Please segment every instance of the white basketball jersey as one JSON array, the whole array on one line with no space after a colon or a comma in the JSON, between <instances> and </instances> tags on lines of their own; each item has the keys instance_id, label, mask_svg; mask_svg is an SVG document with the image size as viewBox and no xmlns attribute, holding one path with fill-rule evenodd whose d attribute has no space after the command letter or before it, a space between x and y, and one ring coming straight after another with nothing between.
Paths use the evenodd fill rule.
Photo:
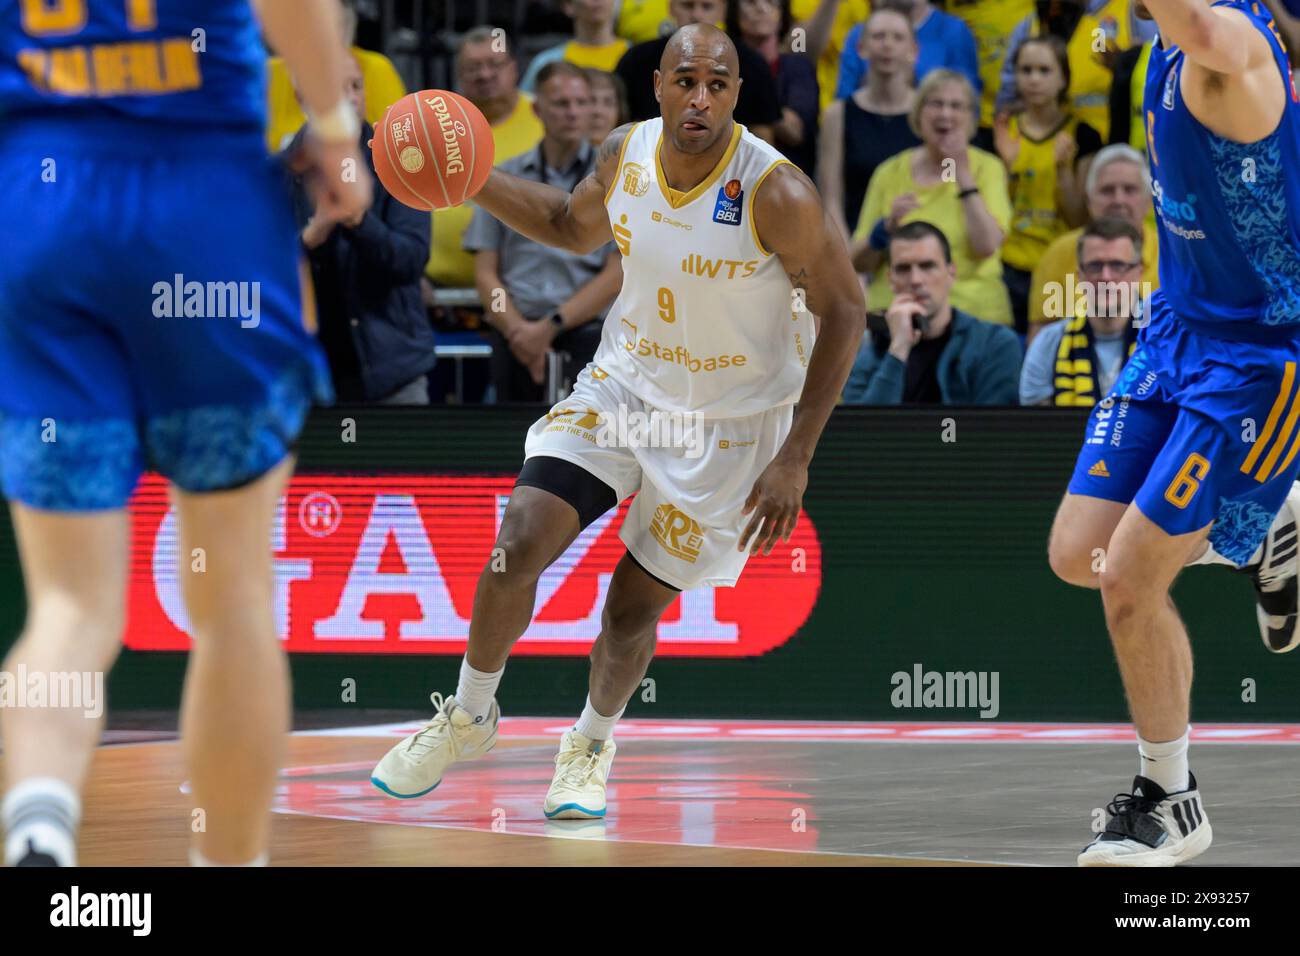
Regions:
<instances>
[{"instance_id":1,"label":"white basketball jersey","mask_svg":"<svg viewBox=\"0 0 1300 956\"><path fill-rule=\"evenodd\" d=\"M735 123L727 150L712 173L686 194L670 191L659 160L663 122L661 118L637 124L624 140L616 177L605 199L624 274L621 292L607 314L595 364L648 404L665 410L700 413L709 418L743 417L798 400L813 342L813 317L794 299L792 285L780 260L761 245L754 222L753 199L765 177L786 159L774 148Z\"/></svg>"}]
</instances>

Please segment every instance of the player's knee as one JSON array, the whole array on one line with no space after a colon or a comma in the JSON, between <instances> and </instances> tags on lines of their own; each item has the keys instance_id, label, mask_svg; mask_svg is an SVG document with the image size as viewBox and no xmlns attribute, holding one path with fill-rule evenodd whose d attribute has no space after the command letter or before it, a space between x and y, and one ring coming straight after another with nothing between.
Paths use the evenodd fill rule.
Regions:
<instances>
[{"instance_id":1,"label":"player's knee","mask_svg":"<svg viewBox=\"0 0 1300 956\"><path fill-rule=\"evenodd\" d=\"M183 576L182 591L191 628L195 635L215 633L219 631L253 635L266 631L265 623L271 620L270 614L274 599L273 585L270 573L265 575L247 574L236 576L226 574L208 575L196 573Z\"/></svg>"},{"instance_id":2,"label":"player's knee","mask_svg":"<svg viewBox=\"0 0 1300 956\"><path fill-rule=\"evenodd\" d=\"M522 523L503 524L487 565L485 577L492 583L497 583L507 586L519 586L530 585L536 581L549 563L550 556L547 545L540 530Z\"/></svg>"},{"instance_id":3,"label":"player's knee","mask_svg":"<svg viewBox=\"0 0 1300 956\"><path fill-rule=\"evenodd\" d=\"M1141 576L1130 571L1121 560L1111 562L1098 576L1105 615L1112 633L1165 601L1164 596L1141 580Z\"/></svg>"},{"instance_id":4,"label":"player's knee","mask_svg":"<svg viewBox=\"0 0 1300 956\"><path fill-rule=\"evenodd\" d=\"M510 587L531 586L548 566L556 560L576 535L576 524L571 531L559 518L554 509L539 505L530 507L508 507L483 576L488 582Z\"/></svg>"},{"instance_id":5,"label":"player's knee","mask_svg":"<svg viewBox=\"0 0 1300 956\"><path fill-rule=\"evenodd\" d=\"M265 600L258 604L229 605L222 612L213 614L195 614L187 610L190 616L190 630L194 639L193 654L204 657L214 654L224 658L229 655L277 655L283 651L276 631L271 601Z\"/></svg>"},{"instance_id":6,"label":"player's knee","mask_svg":"<svg viewBox=\"0 0 1300 956\"><path fill-rule=\"evenodd\" d=\"M1092 551L1060 535L1054 534L1049 541L1048 554L1049 564L1054 574L1063 582L1081 587L1094 589L1099 586L1098 575L1100 570Z\"/></svg>"},{"instance_id":7,"label":"player's knee","mask_svg":"<svg viewBox=\"0 0 1300 956\"><path fill-rule=\"evenodd\" d=\"M80 663L82 667L93 669L106 668L116 658L125 624L125 607L122 595L69 594L61 591L51 591L33 596L29 605L27 622L21 642L23 653Z\"/></svg>"},{"instance_id":8,"label":"player's knee","mask_svg":"<svg viewBox=\"0 0 1300 956\"><path fill-rule=\"evenodd\" d=\"M602 613L602 634L615 646L627 649L653 649L656 641L656 625L661 612L656 606L634 600L607 601Z\"/></svg>"}]
</instances>

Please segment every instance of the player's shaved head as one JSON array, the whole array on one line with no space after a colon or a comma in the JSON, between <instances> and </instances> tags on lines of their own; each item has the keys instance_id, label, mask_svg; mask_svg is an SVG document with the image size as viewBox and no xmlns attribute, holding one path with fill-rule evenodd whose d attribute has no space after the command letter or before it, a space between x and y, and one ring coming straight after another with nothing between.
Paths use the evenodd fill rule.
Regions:
<instances>
[{"instance_id":1,"label":"player's shaved head","mask_svg":"<svg viewBox=\"0 0 1300 956\"><path fill-rule=\"evenodd\" d=\"M739 67L738 55L732 39L724 32L711 24L689 24L678 29L670 38L661 58L660 70L666 77L679 68L685 60L704 59L714 60L725 68L733 78L738 77Z\"/></svg>"},{"instance_id":2,"label":"player's shaved head","mask_svg":"<svg viewBox=\"0 0 1300 956\"><path fill-rule=\"evenodd\" d=\"M731 134L733 113L741 85L738 54L735 45L726 33L711 24L698 23L682 26L668 40L655 76L656 92L664 122L665 139L678 151L689 154L707 153L720 138Z\"/></svg>"}]
</instances>

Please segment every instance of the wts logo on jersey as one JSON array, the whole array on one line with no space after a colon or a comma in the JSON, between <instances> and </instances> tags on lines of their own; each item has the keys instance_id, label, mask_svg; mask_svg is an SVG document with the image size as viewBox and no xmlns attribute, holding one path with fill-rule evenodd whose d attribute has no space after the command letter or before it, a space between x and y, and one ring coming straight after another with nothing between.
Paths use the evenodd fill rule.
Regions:
<instances>
[{"instance_id":1,"label":"wts logo on jersey","mask_svg":"<svg viewBox=\"0 0 1300 956\"><path fill-rule=\"evenodd\" d=\"M739 226L742 218L743 198L743 190L739 180L733 179L720 188L718 193L712 221L735 226Z\"/></svg>"},{"instance_id":2,"label":"wts logo on jersey","mask_svg":"<svg viewBox=\"0 0 1300 956\"><path fill-rule=\"evenodd\" d=\"M759 264L758 260L750 260L746 261L708 258L692 252L681 261L681 272L700 277L718 278L720 274L723 279L747 278L753 275ZM745 270L738 275L736 270L741 268Z\"/></svg>"}]
</instances>

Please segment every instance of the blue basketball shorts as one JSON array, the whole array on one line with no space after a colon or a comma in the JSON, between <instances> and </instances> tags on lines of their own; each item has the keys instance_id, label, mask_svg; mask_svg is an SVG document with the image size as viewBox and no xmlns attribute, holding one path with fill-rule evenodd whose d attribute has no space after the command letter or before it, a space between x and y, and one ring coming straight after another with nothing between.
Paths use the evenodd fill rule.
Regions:
<instances>
[{"instance_id":1,"label":"blue basketball shorts","mask_svg":"<svg viewBox=\"0 0 1300 956\"><path fill-rule=\"evenodd\" d=\"M1184 535L1213 523L1209 538L1215 550L1239 565L1246 564L1267 533L1300 468L1300 341L1269 344L1223 340L1188 328L1172 312L1159 291L1151 299L1151 319L1110 393L1093 408L1069 488L1071 493L1138 505L1141 513L1170 535Z\"/></svg>"},{"instance_id":2,"label":"blue basketball shorts","mask_svg":"<svg viewBox=\"0 0 1300 956\"><path fill-rule=\"evenodd\" d=\"M165 129L135 121L87 124L26 119L0 131L0 393L0 476L5 497L42 510L91 511L124 507L143 469L154 469L188 492L217 491L248 484L286 457L313 401L332 401L327 364L304 320L297 234L286 181L255 132Z\"/></svg>"}]
</instances>

